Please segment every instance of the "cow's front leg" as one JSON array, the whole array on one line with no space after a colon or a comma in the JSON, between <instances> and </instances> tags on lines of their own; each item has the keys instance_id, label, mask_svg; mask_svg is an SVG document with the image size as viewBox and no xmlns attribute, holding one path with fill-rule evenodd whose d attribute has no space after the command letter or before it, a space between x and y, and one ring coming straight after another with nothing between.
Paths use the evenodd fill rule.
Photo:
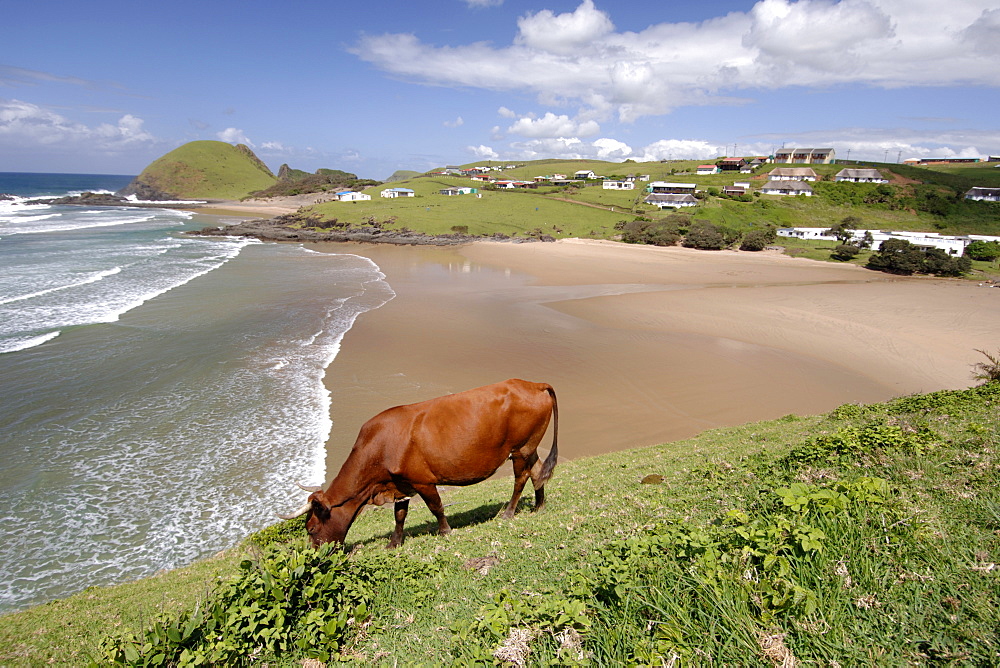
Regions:
<instances>
[{"instance_id":1,"label":"cow's front leg","mask_svg":"<svg viewBox=\"0 0 1000 668\"><path fill-rule=\"evenodd\" d=\"M409 498L406 498L395 501L394 507L395 527L387 547L392 548L398 547L402 545L404 540L404 525L408 510Z\"/></svg>"},{"instance_id":2,"label":"cow's front leg","mask_svg":"<svg viewBox=\"0 0 1000 668\"><path fill-rule=\"evenodd\" d=\"M452 530L448 523L439 494L435 485L413 485L414 490L418 493L425 502L428 508L438 520L438 534L445 535L450 534Z\"/></svg>"}]
</instances>

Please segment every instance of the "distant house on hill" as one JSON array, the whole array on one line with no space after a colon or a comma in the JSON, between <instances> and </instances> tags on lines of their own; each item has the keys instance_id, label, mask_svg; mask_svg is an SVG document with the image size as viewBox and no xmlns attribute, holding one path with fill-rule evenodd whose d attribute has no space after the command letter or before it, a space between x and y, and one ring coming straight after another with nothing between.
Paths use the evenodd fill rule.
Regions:
<instances>
[{"instance_id":1,"label":"distant house on hill","mask_svg":"<svg viewBox=\"0 0 1000 668\"><path fill-rule=\"evenodd\" d=\"M466 194L474 194L478 193L478 189L469 187L450 187L439 190L439 194L449 196L454 196Z\"/></svg>"},{"instance_id":2,"label":"distant house on hill","mask_svg":"<svg viewBox=\"0 0 1000 668\"><path fill-rule=\"evenodd\" d=\"M774 195L799 195L812 196L813 192L812 187L807 183L803 181L787 180L771 180L760 189L761 194Z\"/></svg>"},{"instance_id":3,"label":"distant house on hill","mask_svg":"<svg viewBox=\"0 0 1000 668\"><path fill-rule=\"evenodd\" d=\"M835 182L873 183L886 183L888 182L877 169L853 169L845 168L835 175Z\"/></svg>"},{"instance_id":4,"label":"distant house on hill","mask_svg":"<svg viewBox=\"0 0 1000 668\"><path fill-rule=\"evenodd\" d=\"M349 191L342 191L335 194L335 198L339 201L364 201L371 200L371 196L364 193Z\"/></svg>"},{"instance_id":5,"label":"distant house on hill","mask_svg":"<svg viewBox=\"0 0 1000 668\"><path fill-rule=\"evenodd\" d=\"M617 180L604 180L602 183L602 189L621 190L630 190L634 189L635 185L634 181L624 180L625 181Z\"/></svg>"},{"instance_id":6,"label":"distant house on hill","mask_svg":"<svg viewBox=\"0 0 1000 668\"><path fill-rule=\"evenodd\" d=\"M783 148L775 151L774 163L811 164L829 164L834 162L835 158L835 150L831 148Z\"/></svg>"},{"instance_id":7,"label":"distant house on hill","mask_svg":"<svg viewBox=\"0 0 1000 668\"><path fill-rule=\"evenodd\" d=\"M817 181L817 176L813 168L774 168L768 175L769 181Z\"/></svg>"},{"instance_id":8,"label":"distant house on hill","mask_svg":"<svg viewBox=\"0 0 1000 668\"><path fill-rule=\"evenodd\" d=\"M699 175L710 175L719 173L720 169L717 165L711 164L713 165L698 165L696 173Z\"/></svg>"},{"instance_id":9,"label":"distant house on hill","mask_svg":"<svg viewBox=\"0 0 1000 668\"><path fill-rule=\"evenodd\" d=\"M722 194L730 196L738 196L743 195L747 193L747 188L741 186L735 185L730 186L724 186L722 189Z\"/></svg>"},{"instance_id":10,"label":"distant house on hill","mask_svg":"<svg viewBox=\"0 0 1000 668\"><path fill-rule=\"evenodd\" d=\"M693 183L680 183L657 181L649 183L646 187L647 192L657 194L693 194L696 190L697 185Z\"/></svg>"},{"instance_id":11,"label":"distant house on hill","mask_svg":"<svg viewBox=\"0 0 1000 668\"><path fill-rule=\"evenodd\" d=\"M1000 188L973 187L965 193L965 199L977 201L989 201L996 202L1000 201Z\"/></svg>"},{"instance_id":12,"label":"distant house on hill","mask_svg":"<svg viewBox=\"0 0 1000 668\"><path fill-rule=\"evenodd\" d=\"M692 194L654 194L646 195L644 202L662 209L669 208L680 208L696 206L699 202Z\"/></svg>"},{"instance_id":13,"label":"distant house on hill","mask_svg":"<svg viewBox=\"0 0 1000 668\"><path fill-rule=\"evenodd\" d=\"M574 173L574 179L596 179L597 175L591 170L579 170Z\"/></svg>"},{"instance_id":14,"label":"distant house on hill","mask_svg":"<svg viewBox=\"0 0 1000 668\"><path fill-rule=\"evenodd\" d=\"M402 188L389 188L381 191L380 196L384 198L410 197L414 197L415 193L412 189Z\"/></svg>"},{"instance_id":15,"label":"distant house on hill","mask_svg":"<svg viewBox=\"0 0 1000 668\"><path fill-rule=\"evenodd\" d=\"M723 171L739 171L748 164L745 158L739 157L728 157L721 160L716 164Z\"/></svg>"}]
</instances>

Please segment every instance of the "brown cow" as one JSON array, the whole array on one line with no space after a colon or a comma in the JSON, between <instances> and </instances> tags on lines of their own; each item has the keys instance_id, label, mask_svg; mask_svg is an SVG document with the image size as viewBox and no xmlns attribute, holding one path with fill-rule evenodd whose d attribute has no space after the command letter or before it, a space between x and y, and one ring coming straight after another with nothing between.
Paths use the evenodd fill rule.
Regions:
<instances>
[{"instance_id":1,"label":"brown cow","mask_svg":"<svg viewBox=\"0 0 1000 668\"><path fill-rule=\"evenodd\" d=\"M437 489L438 484L462 486L477 483L491 476L507 459L512 460L515 477L513 495L502 516L511 519L527 479L531 477L535 491L535 511L544 505L544 487L557 463L558 408L554 390L549 384L513 379L498 383L384 411L364 424L347 459L325 493L319 488L304 488L313 492L304 506L291 515L279 515L283 520L309 513L305 526L314 546L329 542L343 542L350 527L364 505L395 502L395 527L387 547L397 547L404 542L403 528L410 496L419 494L438 521L439 534L451 533ZM543 464L535 452L552 418L554 422L552 448Z\"/></svg>"}]
</instances>

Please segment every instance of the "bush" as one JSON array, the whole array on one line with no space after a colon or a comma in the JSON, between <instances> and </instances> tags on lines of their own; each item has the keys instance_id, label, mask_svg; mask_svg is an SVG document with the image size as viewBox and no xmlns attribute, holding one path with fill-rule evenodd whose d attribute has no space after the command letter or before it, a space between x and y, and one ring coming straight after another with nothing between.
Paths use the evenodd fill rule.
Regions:
<instances>
[{"instance_id":1,"label":"bush","mask_svg":"<svg viewBox=\"0 0 1000 668\"><path fill-rule=\"evenodd\" d=\"M640 218L626 223L622 229L622 240L627 243L646 244L660 246L673 246L680 240L681 236L677 223L669 220L652 221Z\"/></svg>"},{"instance_id":2,"label":"bush","mask_svg":"<svg viewBox=\"0 0 1000 668\"><path fill-rule=\"evenodd\" d=\"M860 250L857 246L850 244L841 244L836 247L831 254L831 258L842 261L849 261L859 254Z\"/></svg>"},{"instance_id":3,"label":"bush","mask_svg":"<svg viewBox=\"0 0 1000 668\"><path fill-rule=\"evenodd\" d=\"M773 243L776 238L776 232L772 227L765 230L754 230L747 233L744 237L740 246L740 250L745 251L760 251L766 248L768 244Z\"/></svg>"},{"instance_id":4,"label":"bush","mask_svg":"<svg viewBox=\"0 0 1000 668\"><path fill-rule=\"evenodd\" d=\"M721 228L706 221L697 221L692 227L684 239L683 246L693 248L708 250L721 250L729 245Z\"/></svg>"},{"instance_id":5,"label":"bush","mask_svg":"<svg viewBox=\"0 0 1000 668\"><path fill-rule=\"evenodd\" d=\"M1000 258L1000 243L993 241L987 241L977 240L969 244L964 251L964 255L972 260L983 261L992 261Z\"/></svg>"}]
</instances>

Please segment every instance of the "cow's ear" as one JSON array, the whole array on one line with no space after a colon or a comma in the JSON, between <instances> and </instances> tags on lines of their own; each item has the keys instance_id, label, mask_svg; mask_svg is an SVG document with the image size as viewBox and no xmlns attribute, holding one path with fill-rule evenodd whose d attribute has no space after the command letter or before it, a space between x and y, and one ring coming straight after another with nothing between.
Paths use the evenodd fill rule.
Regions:
<instances>
[{"instance_id":1,"label":"cow's ear","mask_svg":"<svg viewBox=\"0 0 1000 668\"><path fill-rule=\"evenodd\" d=\"M316 498L311 500L311 511L313 516L323 520L329 518L330 512L330 508Z\"/></svg>"}]
</instances>

